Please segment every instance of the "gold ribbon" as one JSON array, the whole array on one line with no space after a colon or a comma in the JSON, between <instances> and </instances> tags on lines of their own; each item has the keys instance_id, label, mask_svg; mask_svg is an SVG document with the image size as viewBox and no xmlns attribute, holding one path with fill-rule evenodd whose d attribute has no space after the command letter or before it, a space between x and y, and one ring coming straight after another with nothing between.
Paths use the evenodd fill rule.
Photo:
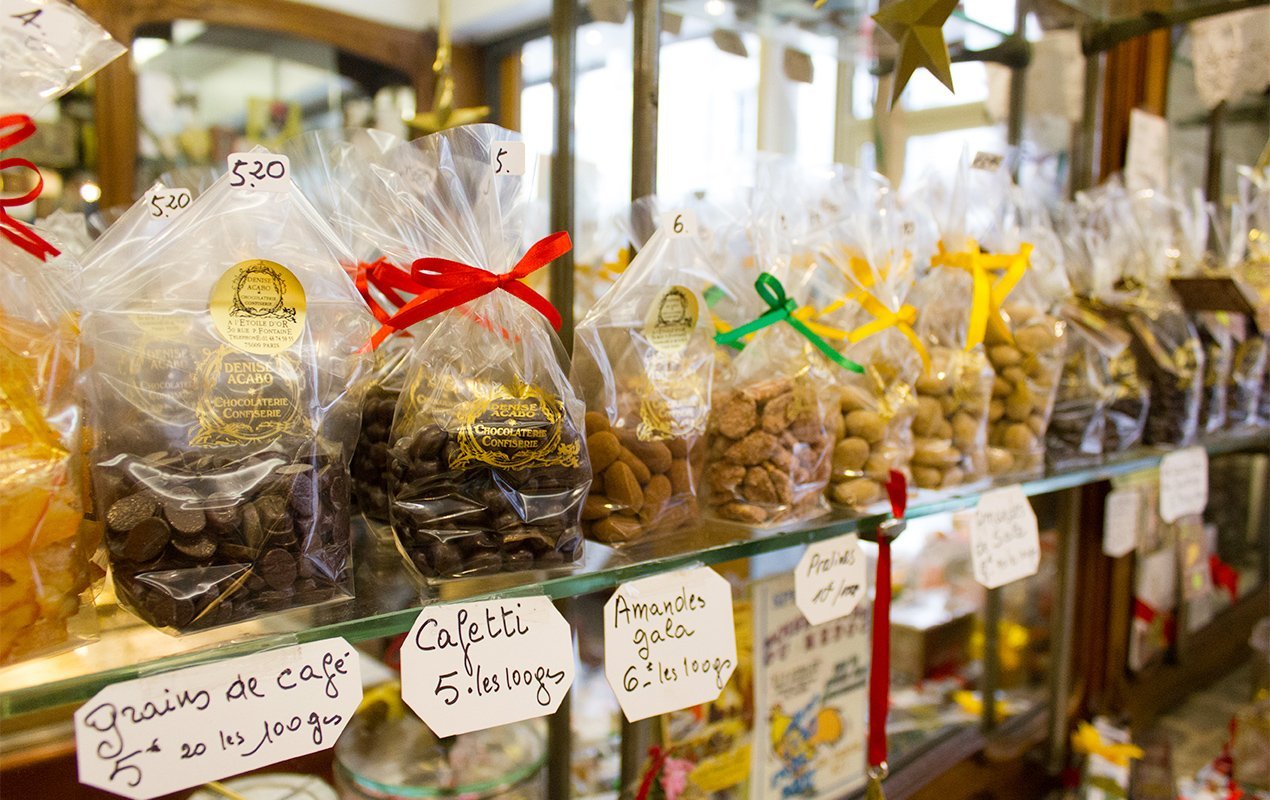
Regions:
<instances>
[{"instance_id":1,"label":"gold ribbon","mask_svg":"<svg viewBox=\"0 0 1270 800\"><path fill-rule=\"evenodd\" d=\"M848 342L853 344L892 327L906 338L917 353L923 365L924 373L929 373L931 368L931 357L914 328L918 312L914 306L906 304L893 311L871 294L862 290L846 296L856 301L869 313L874 316L874 320L847 331L815 321L816 317L826 316L842 308L846 300L836 300L818 311L807 306L794 313L796 317L823 338Z\"/></svg>"},{"instance_id":2,"label":"gold ribbon","mask_svg":"<svg viewBox=\"0 0 1270 800\"><path fill-rule=\"evenodd\" d=\"M1126 767L1131 759L1142 759L1145 752L1139 747L1130 743L1114 743L1104 741L1100 733L1095 726L1087 722L1081 722L1071 737L1073 749L1078 752L1090 755L1096 755L1118 766Z\"/></svg>"},{"instance_id":3,"label":"gold ribbon","mask_svg":"<svg viewBox=\"0 0 1270 800\"><path fill-rule=\"evenodd\" d=\"M946 250L942 242L938 242L938 252L932 260L932 266L946 266L967 271L973 279L972 305L965 349L969 351L984 341L989 328L1001 341L1012 342L1013 338L1001 312L1004 300L1017 285L1029 267L1030 254L1033 248L1030 243L1021 243L1018 253L983 253L976 241L970 240L966 250L951 253ZM996 272L1001 275L993 279Z\"/></svg>"}]
</instances>

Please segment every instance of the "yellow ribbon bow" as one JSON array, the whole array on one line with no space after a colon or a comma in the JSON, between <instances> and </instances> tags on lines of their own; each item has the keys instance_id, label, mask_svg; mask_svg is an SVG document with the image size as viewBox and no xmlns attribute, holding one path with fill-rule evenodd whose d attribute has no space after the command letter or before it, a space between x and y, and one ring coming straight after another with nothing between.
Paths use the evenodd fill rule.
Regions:
<instances>
[{"instance_id":1,"label":"yellow ribbon bow","mask_svg":"<svg viewBox=\"0 0 1270 800\"><path fill-rule=\"evenodd\" d=\"M946 250L942 242L938 242L938 252L932 260L932 265L953 267L969 272L973 281L972 305L965 349L970 350L984 342L989 327L997 340L1012 342L1013 338L1001 313L1004 300L1017 285L1028 268L1032 245L1024 242L1017 253L986 254L982 252L977 242L970 240L966 250L950 253ZM1002 273L993 281L994 273Z\"/></svg>"},{"instance_id":2,"label":"yellow ribbon bow","mask_svg":"<svg viewBox=\"0 0 1270 800\"><path fill-rule=\"evenodd\" d=\"M1101 757L1109 762L1122 767L1128 766L1129 759L1143 759L1144 751L1139 747L1129 743L1114 743L1104 741L1100 733L1095 726L1087 722L1081 722L1072 736L1072 747L1077 752Z\"/></svg>"}]
</instances>

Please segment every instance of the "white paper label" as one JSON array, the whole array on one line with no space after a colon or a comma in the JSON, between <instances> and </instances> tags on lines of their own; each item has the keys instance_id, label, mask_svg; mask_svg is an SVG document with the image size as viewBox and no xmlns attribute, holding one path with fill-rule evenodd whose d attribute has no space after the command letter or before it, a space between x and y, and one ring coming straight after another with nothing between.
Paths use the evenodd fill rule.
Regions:
<instances>
[{"instance_id":1,"label":"white paper label","mask_svg":"<svg viewBox=\"0 0 1270 800\"><path fill-rule=\"evenodd\" d=\"M1020 486L1013 485L983 493L976 507L972 521L971 542L974 574L977 581L988 588L995 588L1035 574L1039 568L1040 554L1039 535L1037 519L1028 499Z\"/></svg>"},{"instance_id":2,"label":"white paper label","mask_svg":"<svg viewBox=\"0 0 1270 800\"><path fill-rule=\"evenodd\" d=\"M622 584L604 606L605 674L628 720L633 722L717 699L736 667L737 654L730 587L726 580L708 567L660 575Z\"/></svg>"},{"instance_id":3,"label":"white paper label","mask_svg":"<svg viewBox=\"0 0 1270 800\"><path fill-rule=\"evenodd\" d=\"M287 192L290 186L289 158L284 155L265 152L234 153L229 156L227 162L231 187L273 192Z\"/></svg>"},{"instance_id":4,"label":"white paper label","mask_svg":"<svg viewBox=\"0 0 1270 800\"><path fill-rule=\"evenodd\" d=\"M149 216L153 219L169 219L176 216L190 205L192 201L192 193L186 188L174 188L156 187L147 193Z\"/></svg>"},{"instance_id":5,"label":"white paper label","mask_svg":"<svg viewBox=\"0 0 1270 800\"><path fill-rule=\"evenodd\" d=\"M1132 109L1130 119L1126 156L1125 177L1126 186L1132 191L1164 185L1168 180L1168 123L1164 118L1139 109Z\"/></svg>"},{"instance_id":6,"label":"white paper label","mask_svg":"<svg viewBox=\"0 0 1270 800\"><path fill-rule=\"evenodd\" d=\"M795 572L795 598L797 606L811 625L819 625L851 614L867 591L865 559L856 534L849 534L809 545L799 562Z\"/></svg>"},{"instance_id":7,"label":"white paper label","mask_svg":"<svg viewBox=\"0 0 1270 800\"><path fill-rule=\"evenodd\" d=\"M1192 447L1174 451L1165 455L1161 462L1159 472L1160 476L1159 509L1161 518L1170 524L1183 516L1203 513L1208 503L1208 460L1206 451L1201 447Z\"/></svg>"},{"instance_id":8,"label":"white paper label","mask_svg":"<svg viewBox=\"0 0 1270 800\"><path fill-rule=\"evenodd\" d=\"M108 686L74 714L79 779L82 783L137 800L146 800L332 747L362 699L358 652L340 637L151 676Z\"/></svg>"},{"instance_id":9,"label":"white paper label","mask_svg":"<svg viewBox=\"0 0 1270 800\"><path fill-rule=\"evenodd\" d=\"M691 237L697 235L696 218L692 211L674 211L663 214L661 228L665 230L668 236L675 237L682 236Z\"/></svg>"},{"instance_id":10,"label":"white paper label","mask_svg":"<svg viewBox=\"0 0 1270 800\"><path fill-rule=\"evenodd\" d=\"M977 151L972 159L971 168L990 172L994 172L998 170L1003 162L1004 157L999 154L982 151Z\"/></svg>"},{"instance_id":11,"label":"white paper label","mask_svg":"<svg viewBox=\"0 0 1270 800\"><path fill-rule=\"evenodd\" d=\"M521 176L525 174L526 168L526 150L524 142L518 141L492 142L490 155L492 167L495 175Z\"/></svg>"},{"instance_id":12,"label":"white paper label","mask_svg":"<svg viewBox=\"0 0 1270 800\"><path fill-rule=\"evenodd\" d=\"M1105 502L1103 551L1105 555L1117 558L1132 552L1137 546L1139 519L1139 511L1142 504L1142 494L1135 488L1125 488L1109 492Z\"/></svg>"},{"instance_id":13,"label":"white paper label","mask_svg":"<svg viewBox=\"0 0 1270 800\"><path fill-rule=\"evenodd\" d=\"M77 60L79 53L74 50L79 41L78 30L83 24L71 8L57 3L51 3L38 5L27 0L0 0L0 25L21 36L27 37L29 47L37 41L60 52L61 62L69 66Z\"/></svg>"},{"instance_id":14,"label":"white paper label","mask_svg":"<svg viewBox=\"0 0 1270 800\"><path fill-rule=\"evenodd\" d=\"M450 736L547 715L557 710L574 679L574 655L571 629L545 595L430 606L421 611L401 649L403 698L437 736Z\"/></svg>"}]
</instances>

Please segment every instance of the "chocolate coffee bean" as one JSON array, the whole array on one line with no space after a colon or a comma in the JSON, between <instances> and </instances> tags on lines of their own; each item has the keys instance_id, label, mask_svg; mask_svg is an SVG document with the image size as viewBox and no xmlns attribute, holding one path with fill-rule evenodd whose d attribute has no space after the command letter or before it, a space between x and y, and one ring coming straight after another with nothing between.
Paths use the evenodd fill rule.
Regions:
<instances>
[{"instance_id":1,"label":"chocolate coffee bean","mask_svg":"<svg viewBox=\"0 0 1270 800\"><path fill-rule=\"evenodd\" d=\"M307 460L289 461L274 451L238 458L216 452L190 458L163 453L140 458L124 455L100 460L94 480L102 507L114 522L106 539L118 593L129 608L151 624L189 631L238 621L260 613L336 598L346 594L349 544L348 486L341 460L309 447ZM323 556L322 567L300 577L298 564L312 552Z\"/></svg>"},{"instance_id":2,"label":"chocolate coffee bean","mask_svg":"<svg viewBox=\"0 0 1270 800\"><path fill-rule=\"evenodd\" d=\"M386 390L382 387L375 387L368 392L363 407L362 423L357 444L351 461L350 470L358 505L367 516L382 521L389 520L387 488L388 480L390 432L399 392Z\"/></svg>"}]
</instances>

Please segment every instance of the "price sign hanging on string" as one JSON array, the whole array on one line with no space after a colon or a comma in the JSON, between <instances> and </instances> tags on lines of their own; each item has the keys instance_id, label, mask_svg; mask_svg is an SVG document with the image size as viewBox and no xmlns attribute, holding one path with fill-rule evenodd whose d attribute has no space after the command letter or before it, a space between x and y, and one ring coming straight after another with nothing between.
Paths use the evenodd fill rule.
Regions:
<instances>
[{"instance_id":1,"label":"price sign hanging on string","mask_svg":"<svg viewBox=\"0 0 1270 800\"><path fill-rule=\"evenodd\" d=\"M437 736L451 736L555 713L574 680L574 654L570 626L546 596L536 596L428 606L421 612L401 647L402 697Z\"/></svg>"},{"instance_id":2,"label":"price sign hanging on string","mask_svg":"<svg viewBox=\"0 0 1270 800\"><path fill-rule=\"evenodd\" d=\"M1115 558L1121 557L1133 551L1137 545L1139 514L1142 503L1142 493L1134 488L1125 488L1110 492L1105 500L1103 551L1105 555Z\"/></svg>"},{"instance_id":3,"label":"price sign hanging on string","mask_svg":"<svg viewBox=\"0 0 1270 800\"><path fill-rule=\"evenodd\" d=\"M344 639L335 638L165 673L107 686L74 713L79 778L82 783L135 800L146 800L332 747L362 699L358 653Z\"/></svg>"},{"instance_id":4,"label":"price sign hanging on string","mask_svg":"<svg viewBox=\"0 0 1270 800\"><path fill-rule=\"evenodd\" d=\"M1160 466L1159 514L1165 522L1172 523L1184 516L1201 514L1206 510L1208 499L1208 463L1207 452L1201 447L1191 447L1167 453L1162 459Z\"/></svg>"},{"instance_id":5,"label":"price sign hanging on string","mask_svg":"<svg viewBox=\"0 0 1270 800\"><path fill-rule=\"evenodd\" d=\"M703 567L683 572L658 575L621 585L604 606L605 674L628 720L633 722L713 700L719 696L736 667L737 655L730 584L710 568Z\"/></svg>"},{"instance_id":6,"label":"price sign hanging on string","mask_svg":"<svg viewBox=\"0 0 1270 800\"><path fill-rule=\"evenodd\" d=\"M809 545L795 569L795 601L799 609L810 624L817 625L852 614L867 591L865 559L856 534L849 534Z\"/></svg>"},{"instance_id":7,"label":"price sign hanging on string","mask_svg":"<svg viewBox=\"0 0 1270 800\"><path fill-rule=\"evenodd\" d=\"M1039 533L1037 519L1028 499L1020 486L1014 485L982 493L974 512L971 534L972 560L975 579L987 588L995 588L1035 574L1039 570L1040 554Z\"/></svg>"}]
</instances>

